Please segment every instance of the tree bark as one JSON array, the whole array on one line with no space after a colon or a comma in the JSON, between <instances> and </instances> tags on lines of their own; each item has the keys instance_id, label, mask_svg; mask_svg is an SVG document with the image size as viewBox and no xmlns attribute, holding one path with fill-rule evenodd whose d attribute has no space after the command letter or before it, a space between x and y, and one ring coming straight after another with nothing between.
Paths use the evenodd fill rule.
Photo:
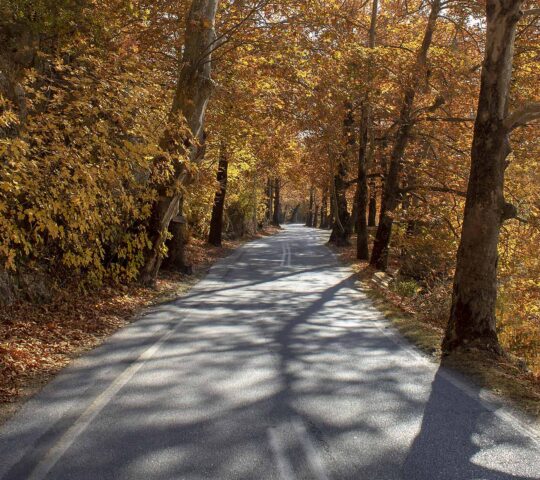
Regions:
<instances>
[{"instance_id":1,"label":"tree bark","mask_svg":"<svg viewBox=\"0 0 540 480\"><path fill-rule=\"evenodd\" d=\"M168 255L164 260L164 267L175 270L187 275L192 275L192 265L187 261L185 247L187 243L187 228L188 228L186 220L183 216L183 198L181 198L179 204L179 208L177 216L172 220L169 226L169 231L171 238L167 241Z\"/></svg>"},{"instance_id":2,"label":"tree bark","mask_svg":"<svg viewBox=\"0 0 540 480\"><path fill-rule=\"evenodd\" d=\"M222 145L217 174L217 180L219 184L219 190L216 192L212 212L208 242L210 244L218 247L222 246L223 217L227 187L228 163L224 145Z\"/></svg>"},{"instance_id":3,"label":"tree bark","mask_svg":"<svg viewBox=\"0 0 540 480\"><path fill-rule=\"evenodd\" d=\"M377 199L377 192L375 182L371 182L369 188L369 204L368 211L369 209L368 218L368 227L376 227Z\"/></svg>"},{"instance_id":4,"label":"tree bark","mask_svg":"<svg viewBox=\"0 0 540 480\"><path fill-rule=\"evenodd\" d=\"M322 195L321 209L320 228L322 229L326 229L328 225L328 194L326 189L324 189Z\"/></svg>"},{"instance_id":5,"label":"tree bark","mask_svg":"<svg viewBox=\"0 0 540 480\"><path fill-rule=\"evenodd\" d=\"M358 162L357 195L356 199L357 205L356 211L357 255L357 259L362 260L369 260L367 209L368 205L367 162L368 143L370 136L371 110L369 102L369 91L370 85L366 94L363 100L361 111ZM378 0L373 0L372 7L371 21L369 33L368 48L373 49L375 46L378 6ZM370 60L368 68L368 78L371 78L371 72L372 68Z\"/></svg>"},{"instance_id":6,"label":"tree bark","mask_svg":"<svg viewBox=\"0 0 540 480\"><path fill-rule=\"evenodd\" d=\"M212 91L213 83L211 79L211 46L215 39L214 23L219 0L193 0L186 21L184 49L182 59L182 67L179 74L169 120L173 126L176 119L182 116L186 119L192 139L180 138L177 132L166 131L159 144L164 151L176 154L182 149L186 149L188 161L194 162L201 158L201 143L203 139L203 130L206 108ZM182 163L176 162L173 183L159 189L159 198L153 206L148 230L151 246L146 253L145 264L140 275L141 283L148 285L154 285L162 262L164 246L170 222L178 214L181 195L180 187L186 182L187 172ZM171 189L177 193L171 194Z\"/></svg>"},{"instance_id":7,"label":"tree bark","mask_svg":"<svg viewBox=\"0 0 540 480\"><path fill-rule=\"evenodd\" d=\"M366 159L367 157L367 148L369 129L370 114L368 104L364 103L361 113L360 138L358 165L357 196L357 217L356 222L357 244L357 259L362 260L369 260L367 217L366 219L368 196Z\"/></svg>"},{"instance_id":8,"label":"tree bark","mask_svg":"<svg viewBox=\"0 0 540 480\"><path fill-rule=\"evenodd\" d=\"M481 79L481 85L471 153L471 166L460 245L458 251L450 317L442 347L444 353L449 353L464 345L471 345L497 353L501 352L496 330L496 315L498 244L501 226L504 220L515 216L515 208L504 200L504 175L507 164L506 159L510 152L509 129L504 123L508 113L508 103L517 23L521 16L522 0L487 0L487 17L486 47Z\"/></svg>"},{"instance_id":9,"label":"tree bark","mask_svg":"<svg viewBox=\"0 0 540 480\"><path fill-rule=\"evenodd\" d=\"M348 184L347 180L349 156L355 145L354 126L354 120L352 108L352 104L346 103L346 113L343 125L345 144L344 152L341 156L334 175L333 192L332 200L334 204L334 222L329 242L336 246L341 247L350 245L351 225L351 218L349 213L346 195Z\"/></svg>"},{"instance_id":10,"label":"tree bark","mask_svg":"<svg viewBox=\"0 0 540 480\"><path fill-rule=\"evenodd\" d=\"M275 177L274 184L274 203L273 214L272 225L276 227L280 227L280 216L281 212L280 199L280 179Z\"/></svg>"},{"instance_id":11,"label":"tree bark","mask_svg":"<svg viewBox=\"0 0 540 480\"><path fill-rule=\"evenodd\" d=\"M418 52L413 75L419 72L420 78L411 78L405 89L398 125L398 129L390 160L389 170L384 183L384 191L381 206L380 219L371 255L370 264L380 270L385 271L388 265L389 249L393 223L393 215L399 203L400 191L399 186L403 157L410 138L412 129L415 119L413 114L415 98L419 84L424 84L427 79L427 55L432 42L437 20L441 10L441 0L433 0L431 9L422 44Z\"/></svg>"},{"instance_id":12,"label":"tree bark","mask_svg":"<svg viewBox=\"0 0 540 480\"><path fill-rule=\"evenodd\" d=\"M269 177L267 180L266 199L266 214L265 212L266 223L269 224L271 223L273 216L273 186L272 181Z\"/></svg>"},{"instance_id":13,"label":"tree bark","mask_svg":"<svg viewBox=\"0 0 540 480\"><path fill-rule=\"evenodd\" d=\"M306 224L307 227L313 227L314 219L314 187L312 186L311 185L310 192L309 206Z\"/></svg>"}]
</instances>

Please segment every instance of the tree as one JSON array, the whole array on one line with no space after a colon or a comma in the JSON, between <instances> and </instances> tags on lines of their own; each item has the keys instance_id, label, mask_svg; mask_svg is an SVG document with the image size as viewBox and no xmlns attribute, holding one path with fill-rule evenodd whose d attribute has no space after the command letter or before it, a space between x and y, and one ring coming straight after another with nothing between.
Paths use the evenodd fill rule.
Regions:
<instances>
[{"instance_id":1,"label":"tree","mask_svg":"<svg viewBox=\"0 0 540 480\"><path fill-rule=\"evenodd\" d=\"M347 183L348 167L348 160L355 144L353 105L349 102L345 102L345 117L343 123L344 148L339 158L334 176L332 202L333 200L335 208L334 212L335 214L334 223L329 242L341 247L349 245L351 232L351 217L348 209L347 196L348 181Z\"/></svg>"},{"instance_id":2,"label":"tree","mask_svg":"<svg viewBox=\"0 0 540 480\"><path fill-rule=\"evenodd\" d=\"M223 217L225 205L225 201L227 185L228 161L224 143L222 143L221 150L221 154L219 160L217 175L217 181L219 185L219 190L216 192L211 216L209 237L207 242L212 245L220 247L222 243Z\"/></svg>"},{"instance_id":3,"label":"tree","mask_svg":"<svg viewBox=\"0 0 540 480\"><path fill-rule=\"evenodd\" d=\"M419 86L427 84L428 76L427 57L432 41L442 4L441 0L434 0L431 4L431 8L422 43L418 51L413 71L405 90L397 126L397 132L390 159L389 171L385 179L385 183L379 223L373 247L370 264L381 270L386 270L388 263L389 249L393 223L394 212L399 203L400 194L399 190L403 156L409 142L414 122L414 104Z\"/></svg>"},{"instance_id":4,"label":"tree","mask_svg":"<svg viewBox=\"0 0 540 480\"><path fill-rule=\"evenodd\" d=\"M511 78L517 25L523 14L521 10L523 0L488 0L486 6L487 27L485 57L482 69L481 82L471 155L471 165L460 245L458 251L450 318L443 343L443 352L449 353L464 345L472 345L497 353L501 352L496 327L498 246L501 227L504 221L517 217L516 208L504 199L504 185L505 171L508 166L507 158L511 151L509 135L517 126L540 116L540 105L532 104L508 115Z\"/></svg>"},{"instance_id":5,"label":"tree","mask_svg":"<svg viewBox=\"0 0 540 480\"><path fill-rule=\"evenodd\" d=\"M195 162L200 159L205 113L212 90L211 69L212 52L216 39L214 28L218 0L193 0L186 21L184 49L182 59L182 67L179 74L169 120L173 127L165 132L160 142L163 150L169 152L186 151L187 162ZM175 162L172 184L159 188L159 199L154 203L149 228L151 246L147 252L145 263L140 275L141 283L149 285L154 285L163 257L163 250L171 220L178 214L182 194L180 190L189 177L189 166L182 162ZM178 117L185 118L189 131L189 136L183 135L174 129Z\"/></svg>"},{"instance_id":6,"label":"tree","mask_svg":"<svg viewBox=\"0 0 540 480\"><path fill-rule=\"evenodd\" d=\"M280 227L281 205L281 182L279 178L274 178L274 203L273 212L272 225L276 227Z\"/></svg>"},{"instance_id":7,"label":"tree","mask_svg":"<svg viewBox=\"0 0 540 480\"><path fill-rule=\"evenodd\" d=\"M360 125L360 144L358 157L357 202L357 217L356 221L357 243L357 258L361 260L369 260L367 220L368 195L367 160L368 142L370 137L371 109L369 102L369 91L368 89L362 101ZM377 17L378 11L378 0L373 0L372 7L372 12L369 33L368 48L372 50L375 46ZM369 61L368 70L368 78L371 79L372 75L372 68L371 61Z\"/></svg>"}]
</instances>

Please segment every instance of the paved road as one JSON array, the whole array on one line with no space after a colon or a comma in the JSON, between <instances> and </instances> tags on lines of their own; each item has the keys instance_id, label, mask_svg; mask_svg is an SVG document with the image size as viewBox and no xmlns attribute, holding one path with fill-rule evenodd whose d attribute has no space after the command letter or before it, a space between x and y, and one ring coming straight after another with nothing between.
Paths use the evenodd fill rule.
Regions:
<instances>
[{"instance_id":1,"label":"paved road","mask_svg":"<svg viewBox=\"0 0 540 480\"><path fill-rule=\"evenodd\" d=\"M182 300L157 307L61 374L0 430L0 478L5 480L78 479L294 480L487 479L540 479L540 447L535 432L497 405L481 399L481 393L422 356L392 331L363 294L354 290L351 270L340 265L324 245L326 237L322 232L293 225L279 235L252 242L221 263Z\"/></svg>"}]
</instances>

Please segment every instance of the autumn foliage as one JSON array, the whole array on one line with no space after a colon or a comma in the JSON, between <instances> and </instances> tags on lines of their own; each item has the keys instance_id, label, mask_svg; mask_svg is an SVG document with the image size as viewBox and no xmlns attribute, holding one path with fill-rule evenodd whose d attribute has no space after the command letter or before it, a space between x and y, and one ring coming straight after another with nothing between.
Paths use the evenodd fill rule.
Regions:
<instances>
[{"instance_id":1,"label":"autumn foliage","mask_svg":"<svg viewBox=\"0 0 540 480\"><path fill-rule=\"evenodd\" d=\"M414 88L415 96L407 118L411 123L408 142L400 162L396 205L389 214L393 223L388 262L397 289L413 299L424 316L441 325L448 320L456 255L460 240L486 33L485 2L444 2L424 64L417 59L433 2L388 0L378 2L375 43L369 42L373 3L356 0L220 2L215 24L217 38L211 46L213 90L206 113L203 139L192 139L183 117L170 115L181 60L186 21L192 2L187 0L134 1L120 0L6 0L0 8L0 288L6 303L26 298L46 300L48 291L74 285L90 292L104 285L136 282L149 252L152 208L161 193L182 195L186 239L207 237L215 194L217 163L225 150L229 166L223 226L227 238L252 233L271 220L277 180L281 190L279 221L309 221L312 226L341 228L336 199L341 194L354 231L359 147L364 145L368 202L378 218L407 91ZM525 360L540 375L540 185L538 124L533 120L511 134L512 151L505 174L505 198L518 208L516 216L502 225L499 249L497 328L502 345ZM540 101L539 28L537 13L518 21L509 107ZM165 258L173 240L171 232L161 254ZM365 136L361 138L361 119L370 123ZM176 143L173 149L163 143L164 133ZM175 176L180 167L186 173L180 182ZM189 160L190 151L197 150L197 162ZM376 227L369 229L371 246ZM35 292L38 282L44 292Z\"/></svg>"}]
</instances>

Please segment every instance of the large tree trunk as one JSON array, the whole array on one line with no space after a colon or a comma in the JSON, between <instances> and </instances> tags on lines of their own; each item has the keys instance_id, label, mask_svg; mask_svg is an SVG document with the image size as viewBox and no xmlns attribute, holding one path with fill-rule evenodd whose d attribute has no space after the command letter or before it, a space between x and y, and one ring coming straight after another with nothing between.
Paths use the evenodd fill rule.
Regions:
<instances>
[{"instance_id":1,"label":"large tree trunk","mask_svg":"<svg viewBox=\"0 0 540 480\"><path fill-rule=\"evenodd\" d=\"M346 182L346 166L344 162L340 162L337 173L334 178L334 194L332 199L334 206L334 222L329 242L334 244L339 247L350 245L351 225L346 196L347 189Z\"/></svg>"},{"instance_id":2,"label":"large tree trunk","mask_svg":"<svg viewBox=\"0 0 540 480\"><path fill-rule=\"evenodd\" d=\"M187 221L183 215L183 205L184 201L182 197L179 202L179 207L177 216L172 219L169 228L170 239L167 242L168 256L164 259L163 266L188 275L192 275L192 266L188 261L186 257L187 231L188 228Z\"/></svg>"},{"instance_id":3,"label":"large tree trunk","mask_svg":"<svg viewBox=\"0 0 540 480\"><path fill-rule=\"evenodd\" d=\"M334 205L334 222L329 242L339 247L350 245L351 225L351 218L348 210L347 195L346 197L348 185L347 180L349 156L354 149L355 142L354 127L354 119L351 103L346 103L346 113L343 125L345 143L345 147L337 166L337 170L334 175L333 190L332 200Z\"/></svg>"},{"instance_id":4,"label":"large tree trunk","mask_svg":"<svg viewBox=\"0 0 540 480\"><path fill-rule=\"evenodd\" d=\"M321 209L320 228L322 229L326 229L328 225L328 194L326 189L324 189L322 195Z\"/></svg>"},{"instance_id":5,"label":"large tree trunk","mask_svg":"<svg viewBox=\"0 0 540 480\"><path fill-rule=\"evenodd\" d=\"M367 161L368 141L370 137L371 109L369 103L369 88L363 100L361 111L358 163L357 193L356 202L356 217L357 249L357 259L362 260L369 260L367 212L368 202L367 165ZM378 0L373 0L368 46L371 50L375 47L376 29L378 6ZM368 70L368 78L371 78L371 72L372 68L370 60Z\"/></svg>"},{"instance_id":6,"label":"large tree trunk","mask_svg":"<svg viewBox=\"0 0 540 480\"><path fill-rule=\"evenodd\" d=\"M227 186L228 162L224 146L222 146L218 167L217 176L217 180L219 184L219 190L216 192L212 212L208 242L209 244L220 247L222 244L223 218Z\"/></svg>"},{"instance_id":7,"label":"large tree trunk","mask_svg":"<svg viewBox=\"0 0 540 480\"><path fill-rule=\"evenodd\" d=\"M272 225L276 227L280 227L280 216L281 212L280 197L281 194L280 189L280 179L276 178L274 182L274 205L273 212Z\"/></svg>"},{"instance_id":8,"label":"large tree trunk","mask_svg":"<svg viewBox=\"0 0 540 480\"><path fill-rule=\"evenodd\" d=\"M188 161L196 161L200 156L200 144L203 138L203 128L206 109L212 90L213 83L211 79L211 46L215 39L214 23L219 0L193 0L186 22L184 49L182 59L182 67L179 74L170 115L170 124L175 126L177 118L184 116L192 135L192 139L181 138L176 131L166 131L161 140L160 145L166 151L178 154L179 146L187 148ZM175 166L174 181L170 185L160 188L159 198L154 204L148 230L152 246L146 253L145 264L141 272L140 278L142 283L148 285L154 284L162 262L162 252L171 220L178 214L181 194L179 188L186 181L187 172L179 161ZM169 190L175 186L176 193L170 195Z\"/></svg>"},{"instance_id":9,"label":"large tree trunk","mask_svg":"<svg viewBox=\"0 0 540 480\"><path fill-rule=\"evenodd\" d=\"M432 5L422 44L418 53L413 74L419 74L421 78L415 77L410 79L405 91L398 124L398 129L390 160L390 167L385 180L383 197L381 206L380 219L373 247L370 264L383 271L387 268L394 213L399 203L400 192L399 185L401 173L403 156L409 141L414 121L414 102L419 84L425 84L427 77L427 56L435 29L437 20L441 10L441 0L433 0Z\"/></svg>"},{"instance_id":10,"label":"large tree trunk","mask_svg":"<svg viewBox=\"0 0 540 480\"><path fill-rule=\"evenodd\" d=\"M503 221L515 215L515 209L504 200L504 175L507 157L510 152L509 139L509 128L505 125L513 59L513 49L522 0L487 0L487 32L485 56L481 78L481 86L471 154L471 166L460 245L458 251L450 318L443 344L443 352L448 353L463 345L470 344L499 353L500 349L496 329L497 270L499 233Z\"/></svg>"}]
</instances>

